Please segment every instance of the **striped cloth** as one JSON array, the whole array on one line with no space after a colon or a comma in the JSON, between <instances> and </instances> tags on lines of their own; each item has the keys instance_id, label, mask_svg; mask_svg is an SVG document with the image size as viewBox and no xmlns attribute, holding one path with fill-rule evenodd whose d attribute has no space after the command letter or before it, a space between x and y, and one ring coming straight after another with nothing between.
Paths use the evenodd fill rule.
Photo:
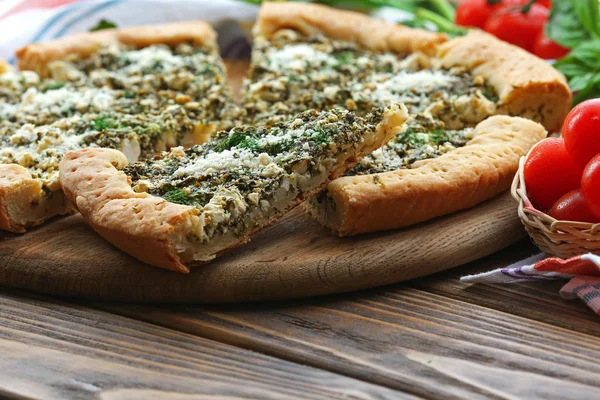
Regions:
<instances>
[{"instance_id":1,"label":"striped cloth","mask_svg":"<svg viewBox=\"0 0 600 400\"><path fill-rule=\"evenodd\" d=\"M250 43L240 25L248 25L255 19L258 9L257 5L234 0L0 0L0 40L0 58L15 64L15 51L26 44L54 39L62 36L89 31L103 19L114 23L119 27L154 24L168 22L198 20L203 20L213 24L219 35L219 43L223 56L229 58L248 58L250 54ZM7 1L8 7L3 6L3 1Z\"/></svg>"},{"instance_id":2,"label":"striped cloth","mask_svg":"<svg viewBox=\"0 0 600 400\"><path fill-rule=\"evenodd\" d=\"M560 289L560 296L565 299L580 299L592 309L596 314L600 315L600 257L592 254L581 255L566 260L558 258L547 258L547 254L539 254L506 267L479 274L461 277L461 282L470 283L491 283L498 284L565 279L569 279L568 283Z\"/></svg>"}]
</instances>

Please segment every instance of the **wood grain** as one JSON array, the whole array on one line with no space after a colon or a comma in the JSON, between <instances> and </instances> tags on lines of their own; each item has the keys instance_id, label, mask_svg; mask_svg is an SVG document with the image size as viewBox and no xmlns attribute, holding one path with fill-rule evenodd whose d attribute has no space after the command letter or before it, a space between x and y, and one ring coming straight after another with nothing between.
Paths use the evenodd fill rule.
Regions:
<instances>
[{"instance_id":1,"label":"wood grain","mask_svg":"<svg viewBox=\"0 0 600 400\"><path fill-rule=\"evenodd\" d=\"M506 398L573 399L594 398L600 389L600 366L597 362L600 346L597 330L598 322L582 317L585 307L577 301L563 305L576 311L570 320L566 310L549 319L560 320L565 327L583 322L589 334L510 314L512 307L502 311L467 302L482 297L481 293L472 295L464 301L446 295L444 273L428 278L441 293L437 294L427 290L432 283L421 285L421 280L365 292L324 297L318 299L254 305L218 306L158 307L96 303L91 306L288 360L321 368L427 398L496 399ZM502 254L521 258L533 249L522 244ZM525 309L539 309L541 304L529 304L526 300ZM505 294L498 292L494 302L501 303ZM554 309L551 302L546 314L553 315ZM493 264L493 256L486 260ZM425 286L421 290L412 286Z\"/></svg>"},{"instance_id":2,"label":"wood grain","mask_svg":"<svg viewBox=\"0 0 600 400\"><path fill-rule=\"evenodd\" d=\"M306 399L337 398L342 399L409 399L413 396L328 372L278 359L115 315L41 297L33 298L2 291L0 297L0 398L52 399L165 399L174 400L242 398L279 399L297 398Z\"/></svg>"},{"instance_id":3,"label":"wood grain","mask_svg":"<svg viewBox=\"0 0 600 400\"><path fill-rule=\"evenodd\" d=\"M87 227L79 215L58 219L24 235L7 237L0 242L0 284L44 293L94 299L157 303L232 302L305 297L375 287L422 276L457 266L500 250L524 236L524 232L517 218L514 202L507 193L477 207L418 225L408 229L344 238L337 238L298 208L276 224L258 234L250 244L243 246L205 266L195 268L188 276L146 265L111 246Z\"/></svg>"}]
</instances>

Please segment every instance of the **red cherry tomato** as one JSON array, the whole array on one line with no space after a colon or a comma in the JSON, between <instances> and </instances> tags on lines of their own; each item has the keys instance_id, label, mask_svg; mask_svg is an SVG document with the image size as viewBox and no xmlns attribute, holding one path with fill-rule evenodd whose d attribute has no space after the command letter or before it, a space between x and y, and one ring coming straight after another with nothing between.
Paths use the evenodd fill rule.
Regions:
<instances>
[{"instance_id":1,"label":"red cherry tomato","mask_svg":"<svg viewBox=\"0 0 600 400\"><path fill-rule=\"evenodd\" d=\"M521 6L526 4L530 0L460 0L456 8L455 19L455 23L460 26L473 27L484 29L485 24L492 14L503 6ZM538 0L538 3L549 9L550 7L550 0Z\"/></svg>"},{"instance_id":2,"label":"red cherry tomato","mask_svg":"<svg viewBox=\"0 0 600 400\"><path fill-rule=\"evenodd\" d=\"M536 39L534 45L534 54L540 58L549 60L552 59L556 60L564 57L570 52L569 48L564 47L548 38L542 30Z\"/></svg>"},{"instance_id":3,"label":"red cherry tomato","mask_svg":"<svg viewBox=\"0 0 600 400\"><path fill-rule=\"evenodd\" d=\"M595 155L600 153L600 99L590 99L579 104L569 112L564 122L562 129L562 134L566 148L569 153L580 165L585 166Z\"/></svg>"},{"instance_id":4,"label":"red cherry tomato","mask_svg":"<svg viewBox=\"0 0 600 400\"><path fill-rule=\"evenodd\" d=\"M592 158L585 168L583 174L581 182L581 188L586 204L594 216L600 219L600 154Z\"/></svg>"},{"instance_id":5,"label":"red cherry tomato","mask_svg":"<svg viewBox=\"0 0 600 400\"><path fill-rule=\"evenodd\" d=\"M551 0L537 0L536 4L543 6L548 9L552 8L551 7Z\"/></svg>"},{"instance_id":6,"label":"red cherry tomato","mask_svg":"<svg viewBox=\"0 0 600 400\"><path fill-rule=\"evenodd\" d=\"M600 220L594 216L588 207L585 201L581 190L573 190L561 197L554 205L548 214L558 220L572 221L596 223L600 221Z\"/></svg>"},{"instance_id":7,"label":"red cherry tomato","mask_svg":"<svg viewBox=\"0 0 600 400\"><path fill-rule=\"evenodd\" d=\"M455 24L462 26L476 27L482 29L484 28L486 22L493 12L501 6L500 2L496 3L485 0L461 0L456 9L455 20Z\"/></svg>"},{"instance_id":8,"label":"red cherry tomato","mask_svg":"<svg viewBox=\"0 0 600 400\"><path fill-rule=\"evenodd\" d=\"M484 29L488 32L503 40L516 45L532 52L534 48L534 44L537 37L544 28L545 23L547 22L549 13L548 9L543 6L537 4L533 4L526 13L522 7L505 6L493 13L485 24Z\"/></svg>"},{"instance_id":9,"label":"red cherry tomato","mask_svg":"<svg viewBox=\"0 0 600 400\"><path fill-rule=\"evenodd\" d=\"M532 150L527 159L524 166L524 178L527 192L530 199L536 206L543 210L551 208L558 199L571 190L578 189L580 185L582 173L582 169L571 157L566 151L563 140L559 138L548 138L537 144Z\"/></svg>"}]
</instances>

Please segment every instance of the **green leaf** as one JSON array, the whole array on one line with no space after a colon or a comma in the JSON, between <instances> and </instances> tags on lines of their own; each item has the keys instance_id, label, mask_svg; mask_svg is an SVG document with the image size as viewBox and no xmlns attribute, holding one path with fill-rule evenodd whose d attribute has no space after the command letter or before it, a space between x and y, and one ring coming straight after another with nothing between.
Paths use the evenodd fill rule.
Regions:
<instances>
[{"instance_id":1,"label":"green leaf","mask_svg":"<svg viewBox=\"0 0 600 400\"><path fill-rule=\"evenodd\" d=\"M105 19L101 19L94 27L90 28L89 32L93 32L106 29L117 28L117 25L113 22Z\"/></svg>"},{"instance_id":2,"label":"green leaf","mask_svg":"<svg viewBox=\"0 0 600 400\"><path fill-rule=\"evenodd\" d=\"M574 98L573 105L575 105L581 102L592 98L596 98L600 97L600 74L595 74L588 82L587 86L578 92Z\"/></svg>"},{"instance_id":3,"label":"green leaf","mask_svg":"<svg viewBox=\"0 0 600 400\"><path fill-rule=\"evenodd\" d=\"M580 45L572 50L570 54L555 63L554 67L564 74L569 80L569 86L572 91L576 93L574 101L574 105L584 100L595 97L600 97L600 40L592 40L584 42Z\"/></svg>"},{"instance_id":4,"label":"green leaf","mask_svg":"<svg viewBox=\"0 0 600 400\"><path fill-rule=\"evenodd\" d=\"M55 82L48 84L43 90L42 92L46 93L45 92L59 89L65 86L65 82Z\"/></svg>"},{"instance_id":5,"label":"green leaf","mask_svg":"<svg viewBox=\"0 0 600 400\"><path fill-rule=\"evenodd\" d=\"M186 205L194 205L197 203L194 198L182 190L178 189L174 189L164 193L162 196L167 201L174 203Z\"/></svg>"},{"instance_id":6,"label":"green leaf","mask_svg":"<svg viewBox=\"0 0 600 400\"><path fill-rule=\"evenodd\" d=\"M231 133L227 135L220 143L219 142L214 150L219 151L229 150L235 147L238 148L245 148L251 150L257 150L259 146L258 143L258 136L256 136L255 132L248 130L247 131L236 129Z\"/></svg>"},{"instance_id":7,"label":"green leaf","mask_svg":"<svg viewBox=\"0 0 600 400\"><path fill-rule=\"evenodd\" d=\"M454 21L455 17L455 9L452 3L447 0L429 0L429 2L431 9L450 21Z\"/></svg>"},{"instance_id":8,"label":"green leaf","mask_svg":"<svg viewBox=\"0 0 600 400\"><path fill-rule=\"evenodd\" d=\"M91 125L93 129L100 132L109 129L119 128L121 126L120 125L117 120L110 116L99 116L93 120Z\"/></svg>"},{"instance_id":9,"label":"green leaf","mask_svg":"<svg viewBox=\"0 0 600 400\"><path fill-rule=\"evenodd\" d=\"M592 22L598 19L598 7L597 0L561 0L553 2L548 23L546 25L545 32L548 37L554 41L568 48L573 48L581 43L595 36L591 33L596 31L598 27L593 27L589 31L587 27L594 23ZM589 16L584 16L585 12L591 13ZM586 19L585 24L580 18ZM595 16L591 14L595 13Z\"/></svg>"},{"instance_id":10,"label":"green leaf","mask_svg":"<svg viewBox=\"0 0 600 400\"><path fill-rule=\"evenodd\" d=\"M586 88L588 85L593 79L595 75L596 74L590 73L584 73L586 74L574 76L573 78L569 80L569 85L570 89L574 92L577 92L582 90Z\"/></svg>"},{"instance_id":11,"label":"green leaf","mask_svg":"<svg viewBox=\"0 0 600 400\"><path fill-rule=\"evenodd\" d=\"M440 32L446 33L450 36L457 36L466 34L469 31L465 28L459 27L455 25L453 21L447 19L443 16L424 8L417 8L415 15L415 19L422 21L427 21L434 24L437 28L437 31Z\"/></svg>"},{"instance_id":12,"label":"green leaf","mask_svg":"<svg viewBox=\"0 0 600 400\"><path fill-rule=\"evenodd\" d=\"M574 1L571 1L574 7L575 12L586 31L589 32L592 37L596 38L600 38L600 11L598 1L594 0L578 0Z\"/></svg>"}]
</instances>

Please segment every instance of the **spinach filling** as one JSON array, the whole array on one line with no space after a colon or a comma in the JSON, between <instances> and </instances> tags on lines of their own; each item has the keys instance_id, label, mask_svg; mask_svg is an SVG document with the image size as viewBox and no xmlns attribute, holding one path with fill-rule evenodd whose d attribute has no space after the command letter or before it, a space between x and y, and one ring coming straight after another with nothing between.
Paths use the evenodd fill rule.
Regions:
<instances>
[{"instance_id":1,"label":"spinach filling","mask_svg":"<svg viewBox=\"0 0 600 400\"><path fill-rule=\"evenodd\" d=\"M398 135L385 146L365 157L359 162L351 172L350 175L360 175L381 173L395 170L403 168L411 168L415 162L427 159L436 158L450 151L463 146L470 140L471 129L467 129L455 131L436 129L431 131L415 129L409 127L406 131Z\"/></svg>"},{"instance_id":2,"label":"spinach filling","mask_svg":"<svg viewBox=\"0 0 600 400\"><path fill-rule=\"evenodd\" d=\"M400 102L406 105L411 116L427 112L437 119L444 121L454 130L475 125L493 112L498 97L493 88L486 85L483 79L474 77L467 69L456 67L445 70L416 52L411 55L387 53L365 50L353 43L330 39L321 35L305 36L292 30L282 30L268 40L257 38L254 49L250 78L243 87L243 104L247 112L246 120L252 123L271 125L307 108L325 110L335 107L344 107L363 117L374 107ZM476 98L482 111L475 117L462 118L462 114L469 114L469 100L460 96Z\"/></svg>"},{"instance_id":3,"label":"spinach filling","mask_svg":"<svg viewBox=\"0 0 600 400\"><path fill-rule=\"evenodd\" d=\"M274 200L275 192L279 189L301 193L303 189L297 185L302 176L322 176L326 164L331 168L341 153L357 147L364 133L374 131L383 118L383 109L377 109L366 118L357 117L347 110L335 109L328 112L307 111L290 120L271 128L243 126L219 133L209 142L186 150L176 149L159 158L129 165L123 170L131 179L134 190L144 191L174 203L204 208L210 203L221 202L220 206L233 215L237 215L233 208L243 208L245 213L266 206L260 201L266 201L269 206ZM245 214L240 213L228 227L239 224ZM228 200L222 201L223 193Z\"/></svg>"}]
</instances>

